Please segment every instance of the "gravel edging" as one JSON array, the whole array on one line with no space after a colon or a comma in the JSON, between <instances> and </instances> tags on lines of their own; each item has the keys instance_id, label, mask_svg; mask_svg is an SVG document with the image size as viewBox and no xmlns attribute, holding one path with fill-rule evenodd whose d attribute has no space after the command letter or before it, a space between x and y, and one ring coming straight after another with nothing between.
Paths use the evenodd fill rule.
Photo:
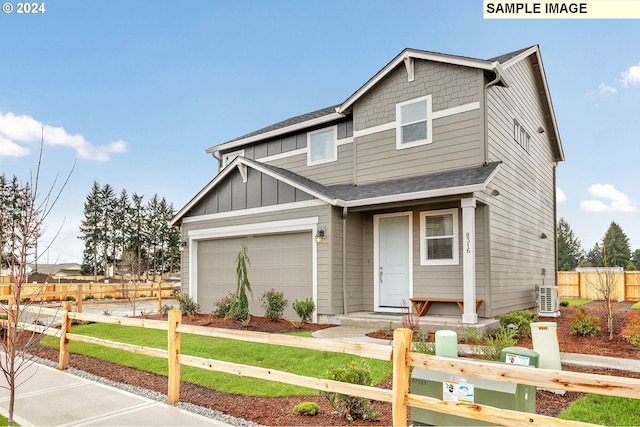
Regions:
<instances>
[{"instance_id":1,"label":"gravel edging","mask_svg":"<svg viewBox=\"0 0 640 427\"><path fill-rule=\"evenodd\" d=\"M83 371L70 367L65 372L76 376L85 379L134 394L156 401L165 403L167 400L167 395L165 394L135 386L117 382ZM259 424L239 418L230 416L218 411L189 403L179 402L173 406L181 409L237 427L265 427ZM39 364L57 369L58 363L50 360L34 356L30 356L30 360Z\"/></svg>"}]
</instances>

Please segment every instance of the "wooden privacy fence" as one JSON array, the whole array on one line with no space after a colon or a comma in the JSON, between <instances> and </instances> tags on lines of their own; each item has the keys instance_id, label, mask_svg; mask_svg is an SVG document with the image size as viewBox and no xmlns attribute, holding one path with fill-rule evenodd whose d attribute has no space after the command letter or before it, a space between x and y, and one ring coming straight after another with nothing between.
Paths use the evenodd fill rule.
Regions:
<instances>
[{"instance_id":1,"label":"wooden privacy fence","mask_svg":"<svg viewBox=\"0 0 640 427\"><path fill-rule=\"evenodd\" d=\"M54 305L58 305L67 298L72 299L72 303L76 308L76 312L82 312L82 304L100 304L113 303L120 299L128 300L135 299L140 301L153 299L157 300L157 312L161 311L163 298L169 298L173 296L175 289L174 285L170 283L150 283L146 284L138 283L113 284L97 283L39 284L28 284L24 283L21 290L21 299L30 302L50 302ZM14 295L13 284L0 285L0 300L7 301Z\"/></svg>"},{"instance_id":2,"label":"wooden privacy fence","mask_svg":"<svg viewBox=\"0 0 640 427\"><path fill-rule=\"evenodd\" d=\"M598 300L602 299L595 288L599 285L599 280L603 280L605 274L610 274L613 280L614 291L612 295L613 300L626 301L640 301L640 271L623 271L606 273L603 271L599 272L591 271L560 271L558 274L558 287L559 297L567 299L581 299Z\"/></svg>"},{"instance_id":3,"label":"wooden privacy fence","mask_svg":"<svg viewBox=\"0 0 640 427\"><path fill-rule=\"evenodd\" d=\"M392 403L393 425L406 427L408 406L486 421L490 423L515 426L543 425L548 426L572 426L588 424L529 413L497 408L473 403L450 402L410 392L410 367L417 367L467 377L480 378L563 390L633 398L640 396L640 380L620 377L541 369L523 366L493 363L470 359L431 356L411 351L411 330L398 328L394 333L393 346L345 342L279 334L232 330L183 324L180 310L171 310L167 322L133 318L122 318L93 314L72 312L70 303L66 303L63 311L30 307L30 311L46 314L62 315L62 329L53 329L31 324L21 324L23 328L60 337L59 370L67 369L69 362L69 343L73 341L95 344L168 360L168 377L167 404L174 404L178 402L180 388L180 369L182 365L231 374L281 382L328 392L333 392ZM393 368L392 390L388 390L304 376L286 372L181 354L181 337L183 333L227 339L342 353L363 357L391 361ZM168 333L167 350L139 346L70 333L72 319L164 330Z\"/></svg>"}]
</instances>

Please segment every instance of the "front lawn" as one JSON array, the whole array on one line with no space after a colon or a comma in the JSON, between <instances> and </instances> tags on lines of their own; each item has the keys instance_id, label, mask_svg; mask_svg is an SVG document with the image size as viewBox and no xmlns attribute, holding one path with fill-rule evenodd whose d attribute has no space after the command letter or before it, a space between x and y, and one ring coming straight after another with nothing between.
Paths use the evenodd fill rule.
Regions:
<instances>
[{"instance_id":1,"label":"front lawn","mask_svg":"<svg viewBox=\"0 0 640 427\"><path fill-rule=\"evenodd\" d=\"M274 369L310 377L320 378L329 366L342 366L355 359L360 360L358 356L273 345L199 336L191 334L182 334L181 343L181 353L183 354L254 366ZM315 390L287 384L203 370L186 366L181 366L181 380L211 388L221 392L266 397L307 395L319 393ZM163 349L167 349L167 331L98 323L74 326L73 333L142 346ZM71 341L69 351L163 375L168 375L167 359L151 357L96 345ZM392 372L391 362L372 359L366 359L372 371L374 384L384 381ZM59 349L59 338L45 337L42 341L44 345Z\"/></svg>"}]
</instances>

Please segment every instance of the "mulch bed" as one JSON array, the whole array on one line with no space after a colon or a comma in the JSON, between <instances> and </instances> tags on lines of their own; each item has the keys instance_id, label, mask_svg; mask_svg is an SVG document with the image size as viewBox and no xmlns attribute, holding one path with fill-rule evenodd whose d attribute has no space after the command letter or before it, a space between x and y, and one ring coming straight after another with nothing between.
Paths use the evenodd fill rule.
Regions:
<instances>
[{"instance_id":1,"label":"mulch bed","mask_svg":"<svg viewBox=\"0 0 640 427\"><path fill-rule=\"evenodd\" d=\"M181 386L180 401L187 402L220 411L229 415L269 426L323 426L332 425L375 426L392 425L391 405L387 403L374 402L374 406L381 415L380 421L363 421L358 419L351 423L336 415L326 399L319 396L272 398L251 397L222 393L199 386L183 382ZM615 338L610 342L604 323L602 331L597 337L576 337L571 334L568 326L575 307L561 307L562 317L547 319L543 318L539 320L558 322L558 337L561 351L632 358L640 358L640 349L632 346L621 339ZM72 353L70 357L70 366L114 381L133 385L163 393L167 393L167 378L162 376ZM184 317L183 322L205 326L279 333L322 329L335 325L304 324L300 330L287 321L272 322L264 318L253 316L249 328L244 328L236 321L222 319L209 315L200 315L195 318ZM583 394L570 392L562 396L546 391L538 391L536 397L537 414L556 416ZM620 376L631 378L640 378L640 373L632 373L610 369L594 369L581 367L563 366L564 370ZM320 407L320 412L315 417L296 415L292 409L295 405L305 401L316 402ZM615 328L618 336L624 315L630 307L630 303L615 303ZM38 356L54 360L58 359L58 351L39 346L32 351ZM586 307L590 313L601 316L601 304L593 303ZM389 379L376 387L391 389L391 381ZM532 348L530 340L525 339L517 345ZM165 320L166 317L156 315L148 317ZM408 414L408 424L412 423Z\"/></svg>"}]
</instances>

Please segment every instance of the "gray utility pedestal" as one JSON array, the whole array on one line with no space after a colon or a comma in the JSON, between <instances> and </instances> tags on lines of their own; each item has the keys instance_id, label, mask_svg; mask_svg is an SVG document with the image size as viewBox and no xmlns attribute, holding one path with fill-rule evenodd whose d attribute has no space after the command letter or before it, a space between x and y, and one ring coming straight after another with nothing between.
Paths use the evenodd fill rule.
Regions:
<instances>
[{"instance_id":1,"label":"gray utility pedestal","mask_svg":"<svg viewBox=\"0 0 640 427\"><path fill-rule=\"evenodd\" d=\"M446 401L474 403L500 408L532 413L536 412L536 387L532 386L507 382L460 376L418 368L414 368L410 383L411 393L435 398ZM411 417L414 425L459 426L465 426L476 425L481 426L494 424L474 419L442 413L414 407L411 411ZM507 363L526 364L537 367L538 354L526 348L511 347L503 351L502 360Z\"/></svg>"}]
</instances>

